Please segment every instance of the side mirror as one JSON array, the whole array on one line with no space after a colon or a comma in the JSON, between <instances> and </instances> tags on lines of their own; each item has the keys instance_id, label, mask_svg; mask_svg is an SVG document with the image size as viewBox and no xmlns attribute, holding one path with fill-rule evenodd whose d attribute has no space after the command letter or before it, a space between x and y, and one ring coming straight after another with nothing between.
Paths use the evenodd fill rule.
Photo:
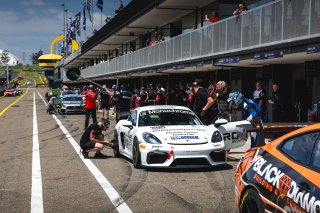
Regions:
<instances>
[{"instance_id":1,"label":"side mirror","mask_svg":"<svg viewBox=\"0 0 320 213\"><path fill-rule=\"evenodd\" d=\"M220 126L228 123L229 122L225 119L218 119L217 121L216 119L214 126L216 127L220 127Z\"/></svg>"},{"instance_id":2,"label":"side mirror","mask_svg":"<svg viewBox=\"0 0 320 213\"><path fill-rule=\"evenodd\" d=\"M127 120L126 120L122 122L122 126L129 128L132 128L133 126L132 122Z\"/></svg>"}]
</instances>

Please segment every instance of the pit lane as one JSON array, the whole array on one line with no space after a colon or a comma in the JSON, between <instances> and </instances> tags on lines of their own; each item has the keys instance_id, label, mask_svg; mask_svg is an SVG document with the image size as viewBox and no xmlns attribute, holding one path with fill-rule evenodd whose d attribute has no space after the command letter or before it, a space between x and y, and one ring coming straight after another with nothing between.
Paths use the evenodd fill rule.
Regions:
<instances>
[{"instance_id":1,"label":"pit lane","mask_svg":"<svg viewBox=\"0 0 320 213\"><path fill-rule=\"evenodd\" d=\"M1 173L0 178L2 182L0 189L0 208L6 212L18 211L23 212L30 208L32 133L32 121L33 91L36 95L36 99L42 175L44 212L73 212L77 211L84 212L116 212L115 208L92 175L85 166L62 132L53 118L46 113L46 107L37 93L38 91L44 97L46 89L32 89L19 103L19 110L12 108L8 110L5 117L0 118L4 136L0 143L2 149L5 155L0 155L1 165L1 171L8 169L10 173ZM108 180L133 212L234 212L234 171L238 160L230 160L227 166L210 169L188 169L140 170L134 169L131 162L124 158L113 158L112 149L106 149L102 152L110 157L106 159L90 159ZM78 143L83 132L84 120L84 115L56 115L63 125ZM113 128L115 124L115 118L111 116L111 125L106 134L107 139L111 140L113 136ZM102 115L98 113L98 118Z\"/></svg>"}]
</instances>

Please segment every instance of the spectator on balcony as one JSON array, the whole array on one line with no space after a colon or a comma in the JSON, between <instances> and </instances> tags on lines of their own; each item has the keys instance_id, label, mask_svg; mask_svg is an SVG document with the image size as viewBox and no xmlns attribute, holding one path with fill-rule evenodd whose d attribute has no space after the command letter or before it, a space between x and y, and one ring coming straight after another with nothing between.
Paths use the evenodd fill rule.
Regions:
<instances>
[{"instance_id":1,"label":"spectator on balcony","mask_svg":"<svg viewBox=\"0 0 320 213\"><path fill-rule=\"evenodd\" d=\"M124 9L124 5L121 3L119 7L119 9L115 10L115 13L118 14Z\"/></svg>"},{"instance_id":2,"label":"spectator on balcony","mask_svg":"<svg viewBox=\"0 0 320 213\"><path fill-rule=\"evenodd\" d=\"M219 15L219 13L218 12L214 12L213 15L213 17L209 17L209 15L205 15L205 20L209 22L214 23L220 20Z\"/></svg>"},{"instance_id":3,"label":"spectator on balcony","mask_svg":"<svg viewBox=\"0 0 320 213\"><path fill-rule=\"evenodd\" d=\"M156 32L156 38L155 43L160 43L164 41L165 40L162 34L163 33L160 33Z\"/></svg>"},{"instance_id":4,"label":"spectator on balcony","mask_svg":"<svg viewBox=\"0 0 320 213\"><path fill-rule=\"evenodd\" d=\"M234 16L238 16L242 13L246 11L248 11L248 10L247 6L243 3L241 3L241 5L240 3L238 7L233 13Z\"/></svg>"},{"instance_id":5,"label":"spectator on balcony","mask_svg":"<svg viewBox=\"0 0 320 213\"><path fill-rule=\"evenodd\" d=\"M146 48L147 47L149 46L151 41L150 41L149 37L145 42L144 44Z\"/></svg>"}]
</instances>

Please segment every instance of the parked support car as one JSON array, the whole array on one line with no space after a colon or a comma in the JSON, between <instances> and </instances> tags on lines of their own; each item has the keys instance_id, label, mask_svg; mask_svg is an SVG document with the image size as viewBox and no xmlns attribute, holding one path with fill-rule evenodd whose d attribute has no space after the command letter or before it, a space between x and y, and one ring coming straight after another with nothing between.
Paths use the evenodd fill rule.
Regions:
<instances>
[{"instance_id":1,"label":"parked support car","mask_svg":"<svg viewBox=\"0 0 320 213\"><path fill-rule=\"evenodd\" d=\"M64 95L61 100L61 113L84 113L84 107L83 100L81 95Z\"/></svg>"},{"instance_id":2,"label":"parked support car","mask_svg":"<svg viewBox=\"0 0 320 213\"><path fill-rule=\"evenodd\" d=\"M4 95L6 97L13 96L14 98L17 94L15 90L11 89L7 90L5 90Z\"/></svg>"}]
</instances>

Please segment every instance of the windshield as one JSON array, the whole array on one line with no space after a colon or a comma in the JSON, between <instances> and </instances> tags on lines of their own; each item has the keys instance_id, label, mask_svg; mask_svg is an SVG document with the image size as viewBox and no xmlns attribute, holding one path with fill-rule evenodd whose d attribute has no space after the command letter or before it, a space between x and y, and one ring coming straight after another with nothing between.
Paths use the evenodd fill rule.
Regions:
<instances>
[{"instance_id":1,"label":"windshield","mask_svg":"<svg viewBox=\"0 0 320 213\"><path fill-rule=\"evenodd\" d=\"M70 102L71 101L82 102L82 97L67 97L63 98L63 101L67 101Z\"/></svg>"},{"instance_id":2,"label":"windshield","mask_svg":"<svg viewBox=\"0 0 320 213\"><path fill-rule=\"evenodd\" d=\"M139 127L148 126L156 126L163 125L167 126L178 125L202 125L201 121L197 118L193 112L188 110L187 110L165 109L161 109L157 110L152 110L140 112L139 119Z\"/></svg>"}]
</instances>

